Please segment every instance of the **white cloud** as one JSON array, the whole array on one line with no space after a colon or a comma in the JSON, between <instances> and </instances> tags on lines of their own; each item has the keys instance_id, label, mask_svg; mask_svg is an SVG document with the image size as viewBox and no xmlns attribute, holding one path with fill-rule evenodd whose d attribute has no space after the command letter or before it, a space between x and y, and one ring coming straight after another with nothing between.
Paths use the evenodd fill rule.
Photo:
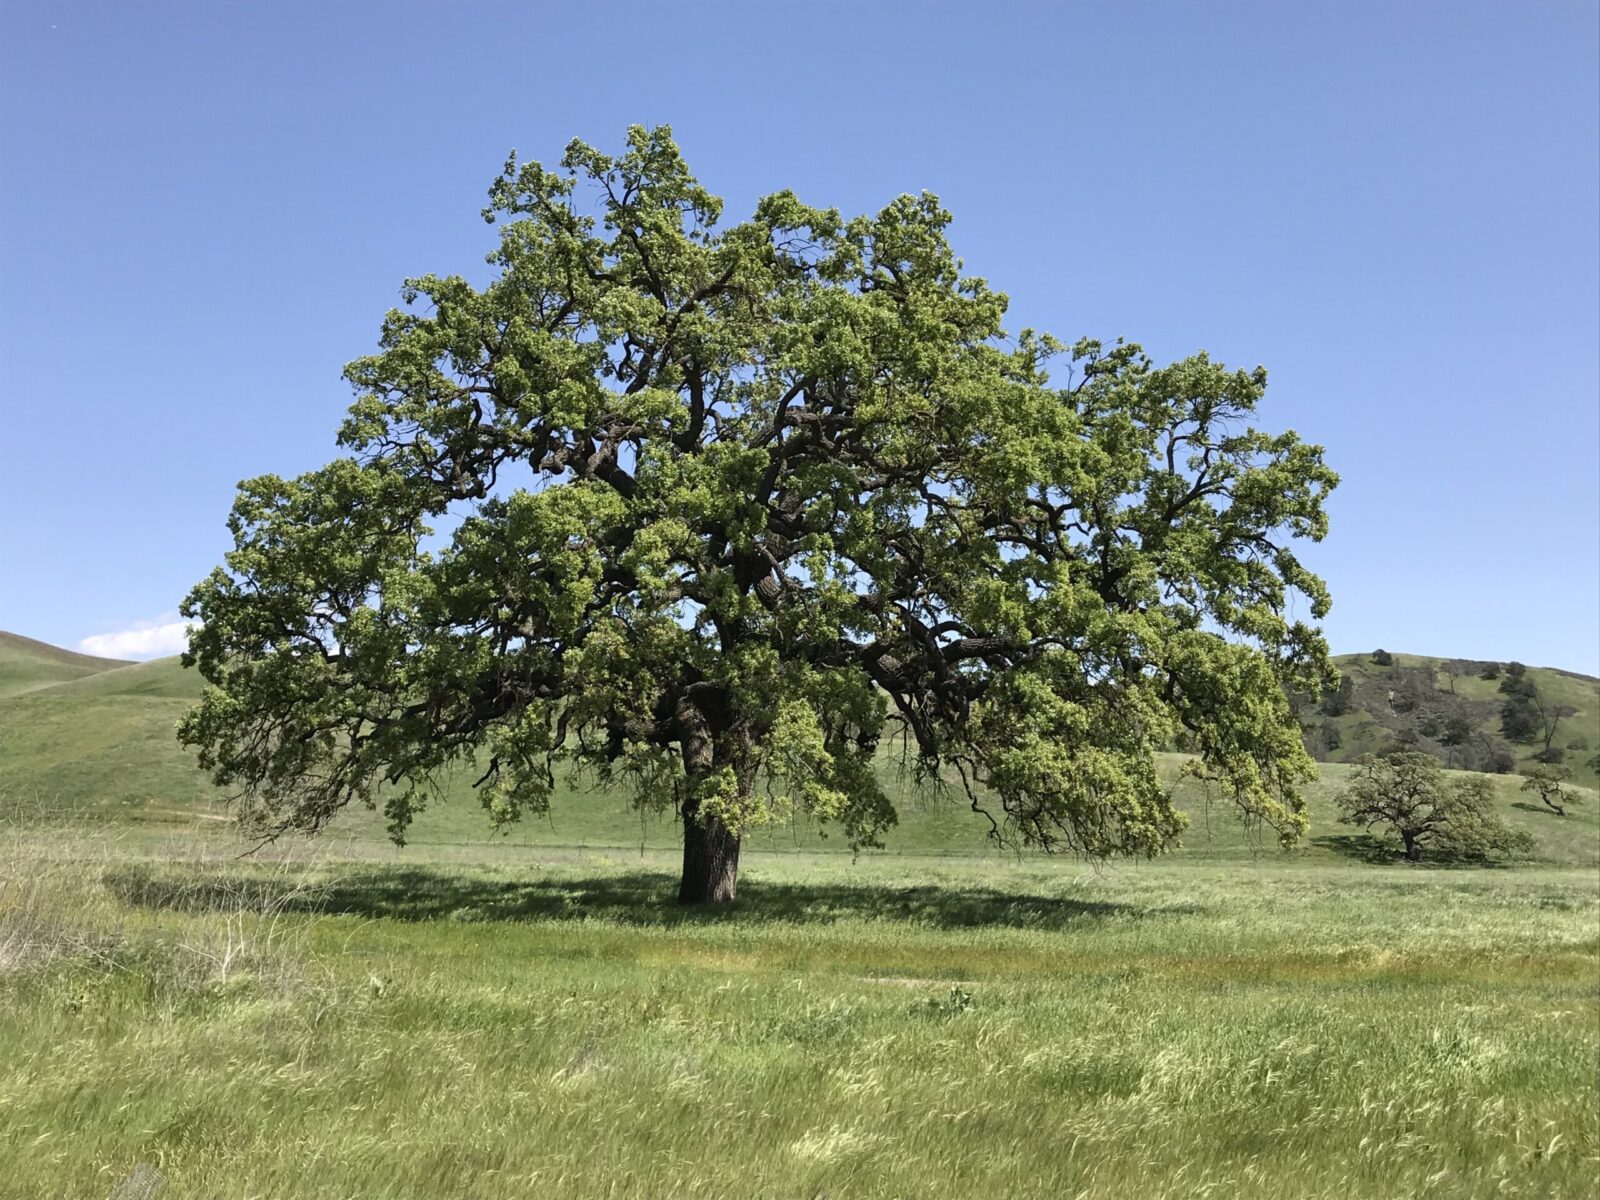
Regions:
<instances>
[{"instance_id":1,"label":"white cloud","mask_svg":"<svg viewBox=\"0 0 1600 1200\"><path fill-rule=\"evenodd\" d=\"M187 633L192 621L158 619L154 621L137 622L129 628L119 631L88 636L80 640L79 647L86 654L117 659L143 659L179 654L187 648Z\"/></svg>"}]
</instances>

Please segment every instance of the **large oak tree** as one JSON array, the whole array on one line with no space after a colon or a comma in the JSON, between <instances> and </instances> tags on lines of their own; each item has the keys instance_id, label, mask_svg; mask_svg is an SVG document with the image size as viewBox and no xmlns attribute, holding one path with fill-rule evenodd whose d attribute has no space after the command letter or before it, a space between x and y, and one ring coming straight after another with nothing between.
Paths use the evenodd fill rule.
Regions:
<instances>
[{"instance_id":1,"label":"large oak tree","mask_svg":"<svg viewBox=\"0 0 1600 1200\"><path fill-rule=\"evenodd\" d=\"M895 819L874 762L896 752L930 785L956 787L999 838L1096 856L1159 853L1183 828L1153 755L1182 738L1212 781L1291 843L1306 824L1298 786L1313 773L1282 688L1321 689L1333 681L1320 632L1288 615L1296 592L1315 622L1329 599L1288 543L1325 535L1324 499L1336 480L1317 447L1250 427L1267 378L1196 357L1158 368L1136 347L1004 331L1005 296L962 271L934 196L901 196L875 215L847 218L779 191L740 224L720 225L722 204L691 176L667 129L633 129L619 158L574 141L557 170L509 161L484 212L500 234L487 284L431 275L413 280L383 325L380 350L346 368L358 396L339 435L347 456L291 481L268 475L242 483L230 523L236 547L183 608L198 623L187 658L211 684L180 734L263 833L318 829L351 801L382 806L398 840L442 769L470 766L496 822L545 807L559 770L585 770L682 815L684 902L732 899L742 832L800 809L871 846Z\"/></svg>"}]
</instances>

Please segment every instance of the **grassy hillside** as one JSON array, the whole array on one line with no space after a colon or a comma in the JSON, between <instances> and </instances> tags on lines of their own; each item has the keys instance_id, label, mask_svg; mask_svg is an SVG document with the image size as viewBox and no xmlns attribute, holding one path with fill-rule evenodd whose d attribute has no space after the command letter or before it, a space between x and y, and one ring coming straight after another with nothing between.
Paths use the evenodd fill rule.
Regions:
<instances>
[{"instance_id":1,"label":"grassy hillside","mask_svg":"<svg viewBox=\"0 0 1600 1200\"><path fill-rule=\"evenodd\" d=\"M1401 745L1433 753L1449 766L1475 770L1493 770L1498 765L1520 774L1537 766L1544 738L1515 743L1502 733L1501 714L1508 695L1500 690L1508 677L1507 664L1436 658L1395 653L1383 664L1370 655L1341 656L1335 660L1345 681L1338 696L1295 698L1310 752L1321 761L1348 762ZM1593 760L1600 748L1600 679L1550 668L1528 667L1525 674L1544 704L1574 710L1559 719L1550 749L1572 773L1573 781L1592 788L1600 784ZM1453 721L1466 740L1449 745Z\"/></svg>"},{"instance_id":2,"label":"grassy hillside","mask_svg":"<svg viewBox=\"0 0 1600 1200\"><path fill-rule=\"evenodd\" d=\"M127 665L120 661L80 654L14 634L0 632L0 697L15 695L90 676Z\"/></svg>"},{"instance_id":3,"label":"grassy hillside","mask_svg":"<svg viewBox=\"0 0 1600 1200\"><path fill-rule=\"evenodd\" d=\"M189 818L193 812L220 809L220 798L174 738L175 724L199 693L200 681L173 658L138 664L111 664L109 669L20 692L0 673L0 793L13 805L62 809L89 815L113 814L148 819Z\"/></svg>"},{"instance_id":4,"label":"grassy hillside","mask_svg":"<svg viewBox=\"0 0 1600 1200\"><path fill-rule=\"evenodd\" d=\"M49 812L78 821L103 821L156 835L218 823L228 813L225 799L195 767L192 756L175 742L174 725L200 692L200 680L172 658L125 665L0 699L0 805L11 811ZM439 796L409 831L411 844L476 854L499 842L509 850L533 847L601 847L667 850L679 844L673 814L639 813L620 795L597 792L578 782L560 787L547 816L529 819L505 836L492 833L471 786L473 771L463 770L439 781ZM985 823L954 795L917 794L886 758L882 769L902 820L886 837L887 854L995 854L984 838ZM1530 806L1515 775L1497 781L1506 820L1536 837L1540 858L1553 863L1592 865L1600 861L1600 809L1591 790L1565 820ZM1224 860L1276 855L1271 836L1240 824L1225 801L1186 781L1178 786L1178 800L1192 818L1180 857L1197 860ZM1310 840L1296 855L1338 861L1359 849L1350 829L1337 823L1333 801L1350 768L1331 762L1309 792L1313 825ZM838 833L801 822L753 830L747 846L755 854L849 850ZM382 815L361 810L343 814L332 832L385 854ZM1363 726L1373 718L1354 712L1338 719L1352 729L1341 756L1358 758L1362 745L1377 740ZM1381 673L1345 664L1363 699L1384 680ZM1456 680L1458 690L1493 693L1493 683ZM1182 758L1165 757L1163 770L1176 781ZM1575 695L1595 682L1564 678ZM1426 661L1399 655L1396 660L1412 665Z\"/></svg>"}]
</instances>

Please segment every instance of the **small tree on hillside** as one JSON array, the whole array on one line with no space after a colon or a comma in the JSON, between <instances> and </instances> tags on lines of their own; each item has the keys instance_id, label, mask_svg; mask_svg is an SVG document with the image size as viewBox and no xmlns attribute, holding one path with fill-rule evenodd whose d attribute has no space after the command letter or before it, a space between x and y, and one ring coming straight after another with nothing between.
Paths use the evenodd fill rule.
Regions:
<instances>
[{"instance_id":1,"label":"small tree on hillside","mask_svg":"<svg viewBox=\"0 0 1600 1200\"><path fill-rule=\"evenodd\" d=\"M634 129L616 158L574 141L558 170L512 161L492 187L486 217L499 225L493 276L480 287L459 276L414 279L383 325L379 352L346 368L358 396L339 437L349 456L294 480L267 475L242 484L230 522L235 548L183 606L197 624L186 659L212 684L180 734L264 831L317 830L349 802L383 806L398 840L442 769L471 766L496 822L546 809L560 769L586 769L683 822L682 901L732 900L744 831L800 810L841 825L854 845L875 845L896 814L873 766L880 745L892 742L929 785L956 781L998 838L1095 856L1158 854L1184 825L1152 757L1182 731L1237 804L1293 842L1306 826L1300 783L1315 774L1282 689L1317 692L1334 682L1321 632L1289 613L1325 614L1329 596L1291 546L1325 534L1324 498L1336 481L1317 446L1251 427L1266 372L1227 370L1203 354L1159 368L1137 348L1005 330L1006 297L962 271L936 197L903 195L874 215L849 218L777 191L740 224L721 224L722 203L693 177L666 129Z\"/></svg>"},{"instance_id":2,"label":"small tree on hillside","mask_svg":"<svg viewBox=\"0 0 1600 1200\"><path fill-rule=\"evenodd\" d=\"M1479 731L1479 737L1482 747L1482 771L1494 774L1507 774L1516 771L1517 759L1511 747L1498 737Z\"/></svg>"},{"instance_id":3,"label":"small tree on hillside","mask_svg":"<svg viewBox=\"0 0 1600 1200\"><path fill-rule=\"evenodd\" d=\"M1375 665L1387 667L1393 664L1393 656L1386 649L1379 648L1372 653L1371 660Z\"/></svg>"},{"instance_id":4,"label":"small tree on hillside","mask_svg":"<svg viewBox=\"0 0 1600 1200\"><path fill-rule=\"evenodd\" d=\"M1531 695L1522 691L1510 693L1501 706L1500 725L1502 734L1512 742L1533 743L1542 733L1542 722L1538 707Z\"/></svg>"},{"instance_id":5,"label":"small tree on hillside","mask_svg":"<svg viewBox=\"0 0 1600 1200\"><path fill-rule=\"evenodd\" d=\"M1453 659L1445 662L1441 669L1446 681L1447 689L1452 696L1456 694L1456 679L1472 676L1477 671L1477 664L1466 660Z\"/></svg>"},{"instance_id":6,"label":"small tree on hillside","mask_svg":"<svg viewBox=\"0 0 1600 1200\"><path fill-rule=\"evenodd\" d=\"M1539 716L1543 737L1543 749L1547 755L1552 751L1560 748L1553 745L1562 720L1577 715L1579 710L1572 705L1559 703L1550 700L1536 690L1533 697L1533 701Z\"/></svg>"},{"instance_id":7,"label":"small tree on hillside","mask_svg":"<svg viewBox=\"0 0 1600 1200\"><path fill-rule=\"evenodd\" d=\"M1447 765L1455 765L1455 758L1462 748L1470 742L1476 731L1471 719L1459 710L1449 714L1443 722L1439 735L1439 741L1447 748Z\"/></svg>"},{"instance_id":8,"label":"small tree on hillside","mask_svg":"<svg viewBox=\"0 0 1600 1200\"><path fill-rule=\"evenodd\" d=\"M1565 816L1567 807L1581 802L1580 795L1564 786L1571 772L1562 766L1542 766L1530 771L1521 788L1522 791L1537 794L1542 803L1558 816Z\"/></svg>"},{"instance_id":9,"label":"small tree on hillside","mask_svg":"<svg viewBox=\"0 0 1600 1200\"><path fill-rule=\"evenodd\" d=\"M1435 756L1420 752L1398 751L1379 757L1363 757L1350 786L1336 798L1341 821L1371 829L1396 840L1406 861L1421 861L1425 852L1437 857L1479 859L1530 851L1533 841L1525 834L1507 828L1494 810L1492 781L1481 775L1448 778Z\"/></svg>"},{"instance_id":10,"label":"small tree on hillside","mask_svg":"<svg viewBox=\"0 0 1600 1200\"><path fill-rule=\"evenodd\" d=\"M1541 691L1532 675L1520 664L1512 663L1518 670L1509 672L1499 689L1508 698L1502 703L1501 718L1502 732L1513 741L1540 744L1539 760L1546 762L1559 762L1564 756L1554 742L1562 721L1577 714L1579 710L1572 705L1556 702Z\"/></svg>"},{"instance_id":11,"label":"small tree on hillside","mask_svg":"<svg viewBox=\"0 0 1600 1200\"><path fill-rule=\"evenodd\" d=\"M1345 674L1341 677L1338 688L1323 692L1321 700L1321 710L1326 716L1335 717L1344 715L1352 711L1354 706L1354 679L1352 675Z\"/></svg>"}]
</instances>

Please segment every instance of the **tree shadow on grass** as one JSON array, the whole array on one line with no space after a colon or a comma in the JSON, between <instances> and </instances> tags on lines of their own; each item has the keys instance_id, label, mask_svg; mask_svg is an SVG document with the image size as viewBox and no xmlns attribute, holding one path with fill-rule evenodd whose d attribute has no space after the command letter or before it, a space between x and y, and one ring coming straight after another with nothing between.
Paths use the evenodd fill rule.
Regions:
<instances>
[{"instance_id":1,"label":"tree shadow on grass","mask_svg":"<svg viewBox=\"0 0 1600 1200\"><path fill-rule=\"evenodd\" d=\"M1560 815L1544 805L1518 801L1513 801L1511 807L1518 810L1542 816L1559 817Z\"/></svg>"},{"instance_id":2,"label":"tree shadow on grass","mask_svg":"<svg viewBox=\"0 0 1600 1200\"><path fill-rule=\"evenodd\" d=\"M784 923L823 924L865 919L945 929L989 927L1059 930L1110 918L1131 919L1200 911L1196 905L1142 907L1112 902L1009 893L989 888L812 884L741 879L737 902L714 906L678 906L676 877L662 872L634 871L583 877L561 875L520 879L495 878L431 867L358 868L309 886L247 875L214 877L132 867L107 873L103 881L123 902L140 907L186 911L234 911L241 903L280 910L408 921L507 922L598 918L641 927L667 927L721 923L754 924Z\"/></svg>"},{"instance_id":3,"label":"tree shadow on grass","mask_svg":"<svg viewBox=\"0 0 1600 1200\"><path fill-rule=\"evenodd\" d=\"M1318 835L1310 839L1311 844L1332 851L1345 857L1374 864L1403 863L1403 859L1395 846L1376 836L1365 833Z\"/></svg>"},{"instance_id":4,"label":"tree shadow on grass","mask_svg":"<svg viewBox=\"0 0 1600 1200\"><path fill-rule=\"evenodd\" d=\"M1397 844L1371 834L1356 833L1325 835L1312 838L1311 843L1351 859L1375 865L1403 866L1415 870L1454 869L1505 870L1524 864L1513 860L1449 855L1437 850L1426 851L1419 862L1406 862Z\"/></svg>"}]
</instances>

